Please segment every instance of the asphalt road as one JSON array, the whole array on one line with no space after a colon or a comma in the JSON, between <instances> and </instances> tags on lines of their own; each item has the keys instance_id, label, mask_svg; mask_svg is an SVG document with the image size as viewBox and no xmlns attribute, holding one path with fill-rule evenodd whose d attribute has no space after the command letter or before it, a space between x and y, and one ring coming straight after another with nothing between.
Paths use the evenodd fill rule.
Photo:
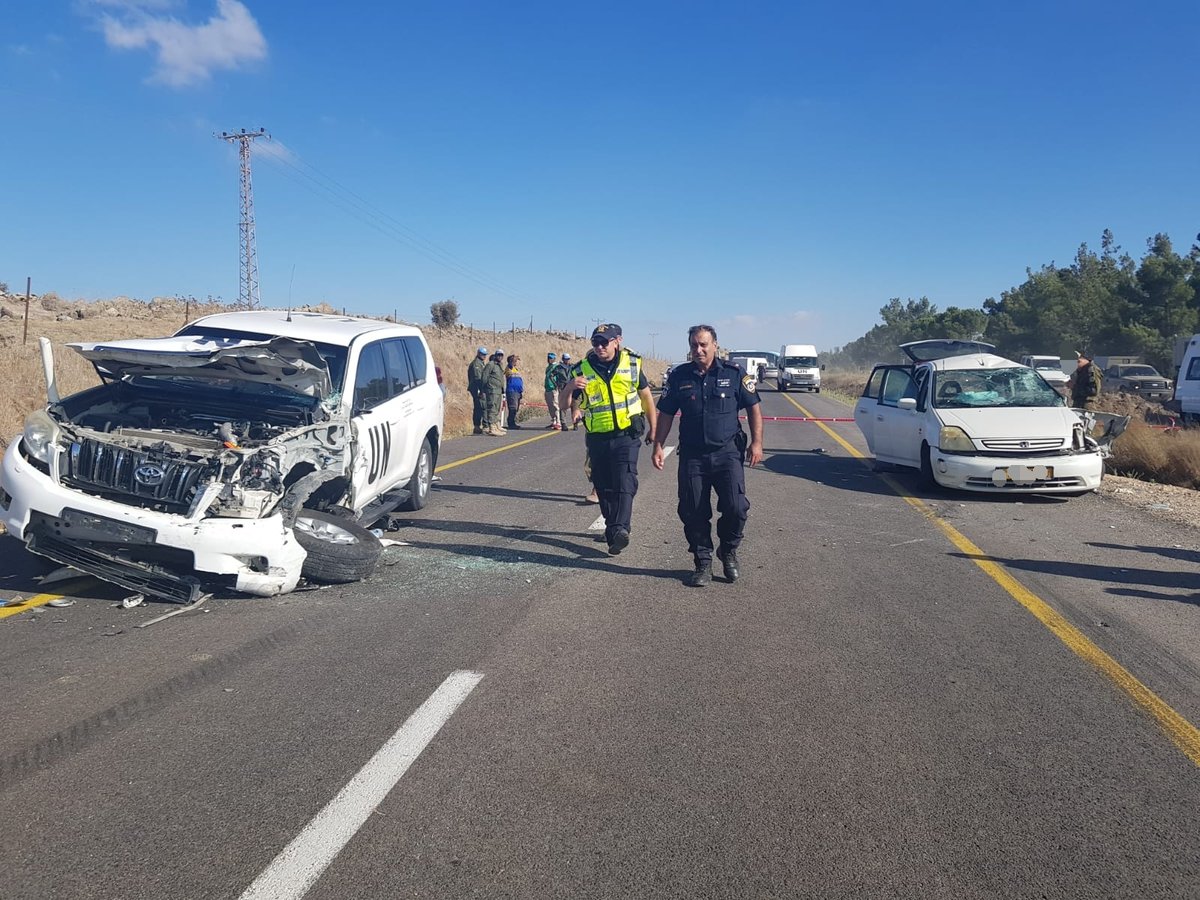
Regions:
<instances>
[{"instance_id":1,"label":"asphalt road","mask_svg":"<svg viewBox=\"0 0 1200 900\"><path fill-rule=\"evenodd\" d=\"M1198 897L1200 889L1200 541L1196 535L1093 496L1064 501L921 492L913 474L873 472L855 425L767 422L766 461L746 477L752 506L740 582L689 590L682 581L691 567L675 512L675 458L658 474L643 453L631 548L613 559L595 539L596 507L583 503L583 434L525 430L447 442L430 507L403 520L378 572L364 583L267 599L216 596L200 609L139 629L171 605L113 606L123 592L88 581L72 586L73 607L38 606L0 620L0 822L0 895L5 898L432 897ZM850 415L849 408L823 396L763 393L766 415ZM31 563L7 542L0 596L37 594Z\"/></svg>"}]
</instances>

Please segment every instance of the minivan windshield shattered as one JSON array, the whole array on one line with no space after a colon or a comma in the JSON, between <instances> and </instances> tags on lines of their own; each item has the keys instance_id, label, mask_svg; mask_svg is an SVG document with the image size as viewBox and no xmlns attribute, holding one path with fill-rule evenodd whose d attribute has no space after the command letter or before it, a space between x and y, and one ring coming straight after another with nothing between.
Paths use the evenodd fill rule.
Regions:
<instances>
[{"instance_id":1,"label":"minivan windshield shattered","mask_svg":"<svg viewBox=\"0 0 1200 900\"><path fill-rule=\"evenodd\" d=\"M1015 368L948 370L934 373L933 402L936 408L1053 407L1065 406L1065 400L1034 371L1026 367Z\"/></svg>"}]
</instances>

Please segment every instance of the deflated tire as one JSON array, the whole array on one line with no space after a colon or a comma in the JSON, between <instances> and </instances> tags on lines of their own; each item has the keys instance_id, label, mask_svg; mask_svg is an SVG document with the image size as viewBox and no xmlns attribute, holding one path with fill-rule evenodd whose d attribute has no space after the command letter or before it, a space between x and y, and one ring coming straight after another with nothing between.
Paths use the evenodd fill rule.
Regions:
<instances>
[{"instance_id":1,"label":"deflated tire","mask_svg":"<svg viewBox=\"0 0 1200 900\"><path fill-rule=\"evenodd\" d=\"M382 551L382 545L370 531L350 520L319 511L304 509L297 515L293 528L296 539L308 554L300 571L306 579L316 582L338 584L358 581L368 576L374 571Z\"/></svg>"}]
</instances>

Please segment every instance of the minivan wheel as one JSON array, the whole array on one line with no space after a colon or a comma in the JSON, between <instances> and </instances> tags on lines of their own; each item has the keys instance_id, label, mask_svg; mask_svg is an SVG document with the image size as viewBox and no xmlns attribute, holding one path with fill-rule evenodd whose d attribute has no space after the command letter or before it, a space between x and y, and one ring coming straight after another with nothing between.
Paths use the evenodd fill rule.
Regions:
<instances>
[{"instance_id":1,"label":"minivan wheel","mask_svg":"<svg viewBox=\"0 0 1200 900\"><path fill-rule=\"evenodd\" d=\"M352 583L367 577L374 571L382 551L382 544L370 531L353 521L317 510L302 509L292 525L297 542L308 552L300 573L307 579L316 582L334 584Z\"/></svg>"},{"instance_id":2,"label":"minivan wheel","mask_svg":"<svg viewBox=\"0 0 1200 900\"><path fill-rule=\"evenodd\" d=\"M407 486L410 494L409 499L402 504L402 509L409 511L414 511L422 509L427 505L433 477L433 459L432 450L427 437L422 443L414 472Z\"/></svg>"}]
</instances>

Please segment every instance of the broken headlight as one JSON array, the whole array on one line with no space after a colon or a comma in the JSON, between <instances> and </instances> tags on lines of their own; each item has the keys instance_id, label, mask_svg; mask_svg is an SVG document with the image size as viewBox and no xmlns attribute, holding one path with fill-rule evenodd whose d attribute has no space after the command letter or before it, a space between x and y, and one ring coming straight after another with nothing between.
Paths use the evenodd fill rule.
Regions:
<instances>
[{"instance_id":1,"label":"broken headlight","mask_svg":"<svg viewBox=\"0 0 1200 900\"><path fill-rule=\"evenodd\" d=\"M53 450L63 432L55 420L45 410L39 410L29 415L25 421L22 439L26 450L30 457L45 464L49 464Z\"/></svg>"}]
</instances>

